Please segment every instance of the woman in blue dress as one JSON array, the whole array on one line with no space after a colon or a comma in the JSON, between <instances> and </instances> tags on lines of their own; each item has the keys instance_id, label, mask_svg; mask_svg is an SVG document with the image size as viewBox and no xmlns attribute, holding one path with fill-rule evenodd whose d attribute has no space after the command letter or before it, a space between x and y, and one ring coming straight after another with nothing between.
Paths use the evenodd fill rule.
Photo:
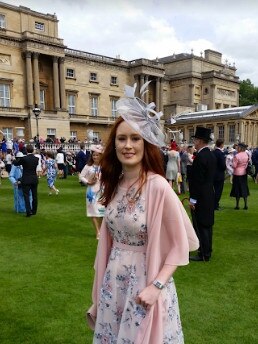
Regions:
<instances>
[{"instance_id":1,"label":"woman in blue dress","mask_svg":"<svg viewBox=\"0 0 258 344\"><path fill-rule=\"evenodd\" d=\"M15 212L20 213L25 213L26 211L23 193L21 186L21 182L20 182L22 175L22 166L16 166L12 165L11 170L9 175L9 179L13 186L14 194L14 208ZM24 156L22 152L18 152L16 155L16 160Z\"/></svg>"}]
</instances>

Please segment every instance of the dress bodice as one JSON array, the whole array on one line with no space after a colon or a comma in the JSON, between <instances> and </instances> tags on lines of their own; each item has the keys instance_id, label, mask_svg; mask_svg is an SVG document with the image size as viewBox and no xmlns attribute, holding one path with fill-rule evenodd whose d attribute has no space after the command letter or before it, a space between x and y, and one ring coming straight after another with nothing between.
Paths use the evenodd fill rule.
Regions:
<instances>
[{"instance_id":1,"label":"dress bodice","mask_svg":"<svg viewBox=\"0 0 258 344\"><path fill-rule=\"evenodd\" d=\"M109 230L114 241L129 245L138 246L142 246L146 244L147 240L146 210L145 209L145 189L143 188L141 195L137 198L134 204L129 201L128 197L135 193L136 189L132 188L129 194L126 189L119 186L116 192L114 197L107 207L106 209L105 218L108 229Z\"/></svg>"}]
</instances>

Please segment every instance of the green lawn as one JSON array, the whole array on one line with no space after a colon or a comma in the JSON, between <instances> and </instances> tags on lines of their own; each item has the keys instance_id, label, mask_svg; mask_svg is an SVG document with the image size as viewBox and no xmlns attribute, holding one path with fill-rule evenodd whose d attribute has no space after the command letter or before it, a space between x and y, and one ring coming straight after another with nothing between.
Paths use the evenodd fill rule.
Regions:
<instances>
[{"instance_id":1,"label":"green lawn","mask_svg":"<svg viewBox=\"0 0 258 344\"><path fill-rule=\"evenodd\" d=\"M85 324L85 311L91 303L91 289L93 274L93 265L96 248L95 234L91 223L85 216L85 187L81 187L76 177L70 177L66 180L57 180L57 186L60 190L60 195L49 197L45 178L40 180L39 191L39 207L37 216L28 218L13 212L13 197L11 185L5 178L0 187L0 344L18 344L22 343L37 344L85 344L92 342L92 334ZM223 210L216 213L216 222L214 228L214 252L212 261L206 263L192 262L186 267L178 269L175 275L186 344L247 344L258 343L256 326L257 312L257 279L258 185L250 181L249 211L234 211L234 200L229 197L230 184L225 184L222 202Z\"/></svg>"}]
</instances>

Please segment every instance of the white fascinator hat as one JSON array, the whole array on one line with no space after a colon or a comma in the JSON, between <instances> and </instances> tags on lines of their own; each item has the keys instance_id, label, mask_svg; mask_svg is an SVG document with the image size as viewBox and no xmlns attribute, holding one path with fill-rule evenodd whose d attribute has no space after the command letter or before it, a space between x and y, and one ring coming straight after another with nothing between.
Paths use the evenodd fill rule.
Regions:
<instances>
[{"instance_id":1,"label":"white fascinator hat","mask_svg":"<svg viewBox=\"0 0 258 344\"><path fill-rule=\"evenodd\" d=\"M16 158L18 158L24 157L24 154L23 153L19 151L18 153L17 151Z\"/></svg>"},{"instance_id":2,"label":"white fascinator hat","mask_svg":"<svg viewBox=\"0 0 258 344\"><path fill-rule=\"evenodd\" d=\"M104 150L102 145L98 144L94 145L92 144L89 148L92 152L96 152L97 153L102 154Z\"/></svg>"},{"instance_id":3,"label":"white fascinator hat","mask_svg":"<svg viewBox=\"0 0 258 344\"><path fill-rule=\"evenodd\" d=\"M136 82L133 87L125 85L125 97L119 99L116 104L117 110L123 119L129 124L132 129L136 131L147 141L152 144L156 146L161 147L165 146L165 137L164 133L160 130L160 117L164 114L161 112L157 112L154 110L156 106L154 102L147 104L142 100L134 95L137 86ZM145 90L151 81L149 81L143 85L140 90L141 96L147 92Z\"/></svg>"}]
</instances>

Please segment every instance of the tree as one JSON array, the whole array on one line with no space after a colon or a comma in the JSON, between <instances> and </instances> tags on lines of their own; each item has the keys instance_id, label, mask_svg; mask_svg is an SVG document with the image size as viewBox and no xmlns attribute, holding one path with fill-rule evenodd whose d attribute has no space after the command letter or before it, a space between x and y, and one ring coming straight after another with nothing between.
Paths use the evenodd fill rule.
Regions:
<instances>
[{"instance_id":1,"label":"tree","mask_svg":"<svg viewBox=\"0 0 258 344\"><path fill-rule=\"evenodd\" d=\"M257 104L258 102L258 87L256 87L252 84L250 79L247 79L240 82L239 99L239 105L241 106Z\"/></svg>"}]
</instances>

